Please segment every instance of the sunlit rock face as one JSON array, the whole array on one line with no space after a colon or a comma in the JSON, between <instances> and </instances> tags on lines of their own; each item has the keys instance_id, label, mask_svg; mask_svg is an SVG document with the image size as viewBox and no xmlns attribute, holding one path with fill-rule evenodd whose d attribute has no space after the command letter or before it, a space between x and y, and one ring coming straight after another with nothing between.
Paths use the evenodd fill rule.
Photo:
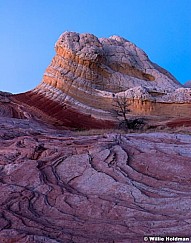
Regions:
<instances>
[{"instance_id":1,"label":"sunlit rock face","mask_svg":"<svg viewBox=\"0 0 191 243\"><path fill-rule=\"evenodd\" d=\"M59 38L55 45L56 54L51 63L45 71L42 82L36 88L31 91L15 96L15 100L26 103L34 110L42 112L42 116L47 117L55 124L64 125L68 127L89 128L110 128L116 126L116 118L112 114L114 100L116 96L127 96L132 114L145 115L157 115L166 116L170 109L172 116L181 115L184 109L181 104L187 103L186 109L190 110L190 89L182 88L181 84L169 73L165 70L157 65L151 62L146 54L134 44L127 40L118 36L113 36L109 38L98 38L91 34L80 34L73 32L65 32ZM158 109L159 105L157 105L162 103L162 108Z\"/></svg>"},{"instance_id":2,"label":"sunlit rock face","mask_svg":"<svg viewBox=\"0 0 191 243\"><path fill-rule=\"evenodd\" d=\"M151 62L143 51L132 43L118 36L113 36L109 38L98 38L90 34L79 34L72 32L66 32L60 36L55 46L56 55L53 59L51 64L46 71L44 75L43 82L66 92L69 90L69 94L74 92L76 88L80 87L84 92L84 93L93 91L93 94L97 92L105 91L115 93L139 86L143 86L149 89L155 89L168 91L172 91L180 87L180 84L166 71Z\"/></svg>"}]
</instances>

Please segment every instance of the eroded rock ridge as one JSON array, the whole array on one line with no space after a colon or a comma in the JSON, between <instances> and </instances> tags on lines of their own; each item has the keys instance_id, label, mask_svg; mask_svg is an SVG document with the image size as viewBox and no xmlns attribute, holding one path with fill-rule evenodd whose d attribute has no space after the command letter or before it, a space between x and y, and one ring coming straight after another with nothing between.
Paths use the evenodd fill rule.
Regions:
<instances>
[{"instance_id":1,"label":"eroded rock ridge","mask_svg":"<svg viewBox=\"0 0 191 243\"><path fill-rule=\"evenodd\" d=\"M55 45L56 54L48 68L46 70L42 82L34 89L23 94L17 95L14 97L16 101L24 102L34 109L37 109L44 113L44 117L48 116L56 124L60 124L69 127L96 128L107 128L116 126L116 117L114 117L112 112L114 100L116 96L125 96L129 101L132 116L133 115L152 115L169 116L170 109L172 117L185 116L185 112L190 115L191 88L185 88L167 71L150 61L145 52L129 41L116 35L109 38L98 38L91 34L80 34L73 32L65 32L60 37Z\"/></svg>"}]
</instances>

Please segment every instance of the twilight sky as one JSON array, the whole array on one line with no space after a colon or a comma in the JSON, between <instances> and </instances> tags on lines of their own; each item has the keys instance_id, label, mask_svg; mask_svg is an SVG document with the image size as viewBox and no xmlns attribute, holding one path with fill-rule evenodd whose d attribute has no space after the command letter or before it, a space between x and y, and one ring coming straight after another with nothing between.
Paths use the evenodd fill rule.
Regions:
<instances>
[{"instance_id":1,"label":"twilight sky","mask_svg":"<svg viewBox=\"0 0 191 243\"><path fill-rule=\"evenodd\" d=\"M31 89L40 83L44 72L54 55L54 44L62 32L67 31L73 31L81 33L91 33L99 37L108 37L112 35L119 35L131 41L144 50L152 61L170 71L182 84L191 79L191 0L89 0L0 0L0 90L15 93L23 92Z\"/></svg>"}]
</instances>

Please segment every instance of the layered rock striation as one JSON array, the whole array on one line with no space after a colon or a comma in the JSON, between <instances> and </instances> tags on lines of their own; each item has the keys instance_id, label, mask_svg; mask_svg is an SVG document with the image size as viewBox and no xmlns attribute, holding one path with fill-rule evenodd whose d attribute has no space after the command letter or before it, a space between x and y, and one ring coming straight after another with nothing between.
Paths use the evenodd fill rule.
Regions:
<instances>
[{"instance_id":1,"label":"layered rock striation","mask_svg":"<svg viewBox=\"0 0 191 243\"><path fill-rule=\"evenodd\" d=\"M191 142L191 136L176 133L172 134L163 132L122 134L109 130L99 131L99 135L90 135L88 130L83 136L69 128L113 128L117 122L117 118L112 115L113 103L117 97L125 97L130 104L131 114L152 117L153 124L173 126L191 126L191 118L190 89L182 87L171 74L150 61L145 53L128 41L120 37L114 36L108 39L103 38L99 39L92 35L67 32L60 37L55 46L56 54L44 75L42 82L34 89L25 93L14 95L4 92L0 92L0 242L7 243L37 243L41 242L54 243L137 243L144 242L144 237L154 236L167 237L179 237L179 243L183 239L190 240L191 224L191 177L190 172L191 154L190 150Z\"/></svg>"},{"instance_id":2,"label":"layered rock striation","mask_svg":"<svg viewBox=\"0 0 191 243\"><path fill-rule=\"evenodd\" d=\"M116 96L124 96L129 100L131 115L152 115L169 116L169 109L172 116L185 116L185 112L189 117L191 114L191 88L185 88L167 71L150 61L146 53L129 41L116 35L109 38L98 38L91 34L80 34L73 32L65 32L60 37L55 45L56 54L48 68L46 70L42 82L34 89L28 92L14 96L15 101L27 104L33 110L43 112L43 116L50 120L55 124L64 125L68 127L95 128L105 128L114 127L117 121L112 112Z\"/></svg>"}]
</instances>

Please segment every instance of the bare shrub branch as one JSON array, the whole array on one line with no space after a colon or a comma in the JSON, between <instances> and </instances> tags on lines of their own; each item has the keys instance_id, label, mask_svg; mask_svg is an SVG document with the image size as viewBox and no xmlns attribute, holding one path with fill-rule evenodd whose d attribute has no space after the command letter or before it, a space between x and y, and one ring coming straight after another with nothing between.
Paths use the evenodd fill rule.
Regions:
<instances>
[{"instance_id":1,"label":"bare shrub branch","mask_svg":"<svg viewBox=\"0 0 191 243\"><path fill-rule=\"evenodd\" d=\"M117 117L119 120L119 128L126 129L134 129L132 130L142 129L145 124L145 120L142 118L131 118L131 120L128 116L128 114L131 110L129 108L130 104L129 104L127 96L125 94L122 96L114 96L113 101L113 112ZM122 120L118 118L121 117L122 117Z\"/></svg>"},{"instance_id":2,"label":"bare shrub branch","mask_svg":"<svg viewBox=\"0 0 191 243\"><path fill-rule=\"evenodd\" d=\"M118 96L114 97L113 101L114 101L113 105L113 109L114 113L118 116L123 117L123 119L126 123L128 121L127 117L127 113L131 112L130 111L129 106L130 105L127 98L125 94L122 96Z\"/></svg>"}]
</instances>

